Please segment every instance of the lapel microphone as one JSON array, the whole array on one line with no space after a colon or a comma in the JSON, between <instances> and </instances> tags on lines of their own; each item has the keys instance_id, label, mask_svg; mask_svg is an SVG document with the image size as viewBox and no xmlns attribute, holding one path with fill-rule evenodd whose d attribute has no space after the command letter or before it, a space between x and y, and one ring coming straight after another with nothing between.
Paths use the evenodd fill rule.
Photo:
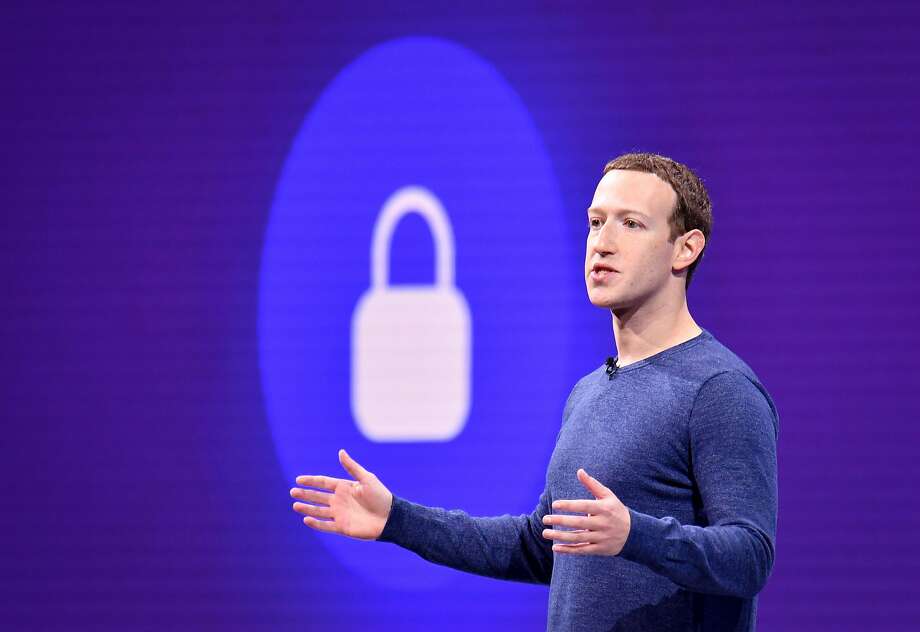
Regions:
<instances>
[{"instance_id":1,"label":"lapel microphone","mask_svg":"<svg viewBox=\"0 0 920 632\"><path fill-rule=\"evenodd\" d=\"M608 357L606 361L606 372L608 376L608 380L611 380L615 376L618 369L617 358L612 357Z\"/></svg>"}]
</instances>

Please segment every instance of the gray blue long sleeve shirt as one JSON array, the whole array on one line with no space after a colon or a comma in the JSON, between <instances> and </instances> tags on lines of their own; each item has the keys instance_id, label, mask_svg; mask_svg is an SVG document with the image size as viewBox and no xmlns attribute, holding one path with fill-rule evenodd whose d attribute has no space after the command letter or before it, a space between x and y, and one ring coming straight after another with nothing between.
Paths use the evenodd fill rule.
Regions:
<instances>
[{"instance_id":1,"label":"gray blue long sleeve shirt","mask_svg":"<svg viewBox=\"0 0 920 632\"><path fill-rule=\"evenodd\" d=\"M473 517L464 512L420 505L394 495L390 516L379 540L397 544L434 563L485 576L509 580L550 584L547 630L754 631L758 593L764 586L773 566L777 517L777 457L778 415L773 400L750 368L704 328L701 335L620 369L610 378L603 364L577 382L565 404L562 423L547 471L545 488L532 514ZM624 547L618 556L555 554L542 521L556 499L595 499L576 477L580 467L613 491L629 510L632 524Z\"/></svg>"}]
</instances>

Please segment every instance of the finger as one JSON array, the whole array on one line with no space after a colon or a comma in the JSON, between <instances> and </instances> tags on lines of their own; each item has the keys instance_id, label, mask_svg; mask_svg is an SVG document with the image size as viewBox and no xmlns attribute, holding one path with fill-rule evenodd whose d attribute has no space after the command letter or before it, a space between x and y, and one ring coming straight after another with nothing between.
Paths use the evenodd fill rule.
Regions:
<instances>
[{"instance_id":1,"label":"finger","mask_svg":"<svg viewBox=\"0 0 920 632\"><path fill-rule=\"evenodd\" d=\"M321 518L325 518L329 519L333 518L332 511L329 507L313 505L305 503L295 502L293 506L294 511L311 516Z\"/></svg>"},{"instance_id":2,"label":"finger","mask_svg":"<svg viewBox=\"0 0 920 632\"><path fill-rule=\"evenodd\" d=\"M590 542L595 533L587 530L569 531L565 531L553 529L543 529L543 537L561 542L573 543Z\"/></svg>"},{"instance_id":3,"label":"finger","mask_svg":"<svg viewBox=\"0 0 920 632\"><path fill-rule=\"evenodd\" d=\"M564 511L576 513L593 514L599 513L597 510L598 500L557 500L552 503L552 509L556 511Z\"/></svg>"},{"instance_id":4,"label":"finger","mask_svg":"<svg viewBox=\"0 0 920 632\"><path fill-rule=\"evenodd\" d=\"M580 481L596 498L604 498L613 495L613 492L599 481L586 472L583 468L580 468L577 473Z\"/></svg>"},{"instance_id":5,"label":"finger","mask_svg":"<svg viewBox=\"0 0 920 632\"><path fill-rule=\"evenodd\" d=\"M337 524L333 521L327 521L319 520L311 516L306 516L303 521L308 526L317 530L334 533L338 533Z\"/></svg>"},{"instance_id":6,"label":"finger","mask_svg":"<svg viewBox=\"0 0 920 632\"><path fill-rule=\"evenodd\" d=\"M344 449L339 449L339 459L344 468L351 474L353 478L361 482L365 482L369 477L370 473L353 459Z\"/></svg>"},{"instance_id":7,"label":"finger","mask_svg":"<svg viewBox=\"0 0 920 632\"><path fill-rule=\"evenodd\" d=\"M297 476L295 480L298 485L314 487L334 491L338 484L343 483L352 483L344 479L326 476L316 475L300 475L302 476Z\"/></svg>"},{"instance_id":8,"label":"finger","mask_svg":"<svg viewBox=\"0 0 920 632\"><path fill-rule=\"evenodd\" d=\"M589 517L564 515L558 514L546 514L542 520L544 524L571 527L577 529L589 529L595 526Z\"/></svg>"},{"instance_id":9,"label":"finger","mask_svg":"<svg viewBox=\"0 0 920 632\"><path fill-rule=\"evenodd\" d=\"M578 544L555 544L551 547L553 552L564 554L585 555L597 554L600 553L600 549L599 545L590 543L580 543Z\"/></svg>"},{"instance_id":10,"label":"finger","mask_svg":"<svg viewBox=\"0 0 920 632\"><path fill-rule=\"evenodd\" d=\"M330 504L333 494L328 492L319 491L311 489L293 488L290 491L290 495L294 498L308 501L326 506Z\"/></svg>"}]
</instances>

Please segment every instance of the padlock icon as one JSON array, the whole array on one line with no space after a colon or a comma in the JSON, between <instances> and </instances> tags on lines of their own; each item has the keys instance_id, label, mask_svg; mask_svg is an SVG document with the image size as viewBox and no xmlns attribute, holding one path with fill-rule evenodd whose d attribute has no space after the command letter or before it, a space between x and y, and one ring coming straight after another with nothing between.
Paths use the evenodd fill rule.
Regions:
<instances>
[{"instance_id":1,"label":"padlock icon","mask_svg":"<svg viewBox=\"0 0 920 632\"><path fill-rule=\"evenodd\" d=\"M457 436L465 425L471 402L471 323L469 307L464 296L454 285L455 262L453 232L448 216L438 198L424 187L407 186L397 190L386 200L374 226L371 259L371 287L359 298L352 320L352 343L351 408L359 429L370 440L381 442L410 441L447 441ZM436 274L434 285L389 285L389 260L391 239L399 219L414 210L427 221L434 243Z\"/></svg>"}]
</instances>

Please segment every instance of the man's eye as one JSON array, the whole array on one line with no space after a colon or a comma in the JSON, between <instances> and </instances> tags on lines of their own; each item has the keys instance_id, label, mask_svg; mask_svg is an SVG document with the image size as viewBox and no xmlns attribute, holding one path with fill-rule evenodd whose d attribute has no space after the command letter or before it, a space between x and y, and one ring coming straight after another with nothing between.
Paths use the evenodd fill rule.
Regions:
<instances>
[{"instance_id":1,"label":"man's eye","mask_svg":"<svg viewBox=\"0 0 920 632\"><path fill-rule=\"evenodd\" d=\"M599 222L600 220L596 218L592 218L590 219L589 220L589 226L593 228L595 228L599 226Z\"/></svg>"},{"instance_id":2,"label":"man's eye","mask_svg":"<svg viewBox=\"0 0 920 632\"><path fill-rule=\"evenodd\" d=\"M631 228L636 227L640 227L641 225L637 222L636 221L631 219L627 219L624 223L626 223Z\"/></svg>"}]
</instances>

